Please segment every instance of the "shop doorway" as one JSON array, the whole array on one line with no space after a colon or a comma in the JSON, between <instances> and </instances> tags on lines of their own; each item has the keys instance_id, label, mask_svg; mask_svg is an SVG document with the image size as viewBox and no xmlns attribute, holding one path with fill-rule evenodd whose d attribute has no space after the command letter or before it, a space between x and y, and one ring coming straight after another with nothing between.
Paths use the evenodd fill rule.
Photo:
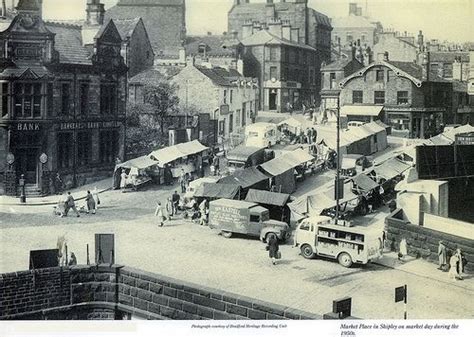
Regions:
<instances>
[{"instance_id":1,"label":"shop doorway","mask_svg":"<svg viewBox=\"0 0 474 337\"><path fill-rule=\"evenodd\" d=\"M27 148L25 149L17 149L15 152L16 169L18 180L23 173L25 177L25 184L37 184L38 157L39 149L35 148Z\"/></svg>"},{"instance_id":2,"label":"shop doorway","mask_svg":"<svg viewBox=\"0 0 474 337\"><path fill-rule=\"evenodd\" d=\"M275 90L271 90L269 96L269 110L277 110L277 92Z\"/></svg>"}]
</instances>

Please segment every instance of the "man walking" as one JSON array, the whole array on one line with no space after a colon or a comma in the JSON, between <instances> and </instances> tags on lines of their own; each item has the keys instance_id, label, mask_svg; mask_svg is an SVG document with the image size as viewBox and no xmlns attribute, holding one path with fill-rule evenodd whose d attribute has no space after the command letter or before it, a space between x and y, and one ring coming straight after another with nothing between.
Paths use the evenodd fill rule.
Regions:
<instances>
[{"instance_id":1,"label":"man walking","mask_svg":"<svg viewBox=\"0 0 474 337\"><path fill-rule=\"evenodd\" d=\"M67 216L68 213L71 208L76 214L78 218L80 215L76 207L74 198L71 194L69 191L66 200L66 206L65 215Z\"/></svg>"},{"instance_id":2,"label":"man walking","mask_svg":"<svg viewBox=\"0 0 474 337\"><path fill-rule=\"evenodd\" d=\"M445 246L443 241L439 241L438 252L439 265L438 269L443 271L443 267L446 265L447 261L446 246Z\"/></svg>"},{"instance_id":3,"label":"man walking","mask_svg":"<svg viewBox=\"0 0 474 337\"><path fill-rule=\"evenodd\" d=\"M172 196L173 208L173 214L176 215L178 214L179 203L180 199L180 195L179 195L176 190Z\"/></svg>"}]
</instances>

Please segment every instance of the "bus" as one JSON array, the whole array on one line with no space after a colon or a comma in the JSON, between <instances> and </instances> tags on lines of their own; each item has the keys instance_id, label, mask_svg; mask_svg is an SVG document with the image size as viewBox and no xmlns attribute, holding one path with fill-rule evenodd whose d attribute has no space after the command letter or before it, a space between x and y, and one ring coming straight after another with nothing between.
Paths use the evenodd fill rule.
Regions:
<instances>
[{"instance_id":1,"label":"bus","mask_svg":"<svg viewBox=\"0 0 474 337\"><path fill-rule=\"evenodd\" d=\"M304 258L311 259L316 256L320 256L335 259L343 266L349 268L353 263L362 264L366 264L382 256L383 250L383 232L378 233L372 229L364 227L345 227L332 224L332 218L323 216L316 216L303 219L295 232L295 246L300 248L301 254Z\"/></svg>"}]
</instances>

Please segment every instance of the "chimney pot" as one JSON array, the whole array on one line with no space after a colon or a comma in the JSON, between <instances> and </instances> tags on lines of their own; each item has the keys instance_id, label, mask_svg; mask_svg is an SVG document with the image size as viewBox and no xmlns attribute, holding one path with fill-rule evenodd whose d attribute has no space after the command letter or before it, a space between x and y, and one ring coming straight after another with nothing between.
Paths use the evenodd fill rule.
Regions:
<instances>
[{"instance_id":1,"label":"chimney pot","mask_svg":"<svg viewBox=\"0 0 474 337\"><path fill-rule=\"evenodd\" d=\"M384 52L384 61L389 61L389 52L385 51L387 52Z\"/></svg>"}]
</instances>

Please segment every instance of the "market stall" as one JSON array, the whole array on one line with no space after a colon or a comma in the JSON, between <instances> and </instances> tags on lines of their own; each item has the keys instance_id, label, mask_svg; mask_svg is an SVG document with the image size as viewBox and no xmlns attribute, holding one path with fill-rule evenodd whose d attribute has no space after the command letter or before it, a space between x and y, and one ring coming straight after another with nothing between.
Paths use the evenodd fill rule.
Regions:
<instances>
[{"instance_id":1,"label":"market stall","mask_svg":"<svg viewBox=\"0 0 474 337\"><path fill-rule=\"evenodd\" d=\"M231 175L221 178L218 182L218 184L231 184L241 186L243 194L242 197L246 197L245 196L249 189L254 188L252 189L269 190L269 178L255 167L250 167L243 170L236 171Z\"/></svg>"},{"instance_id":2,"label":"market stall","mask_svg":"<svg viewBox=\"0 0 474 337\"><path fill-rule=\"evenodd\" d=\"M121 183L121 176L122 172L125 172L127 178L125 185L133 187L138 188L151 181L160 174L158 165L158 161L152 159L148 156L143 156L141 157L135 158L123 163L117 164L114 171L113 180L113 188L116 189L120 187Z\"/></svg>"},{"instance_id":3,"label":"market stall","mask_svg":"<svg viewBox=\"0 0 474 337\"><path fill-rule=\"evenodd\" d=\"M247 194L245 201L257 203L266 208L270 210L270 218L276 220L283 221L289 223L290 219L290 210L287 204L290 200L290 195L283 193L278 193L260 190L250 189Z\"/></svg>"},{"instance_id":4,"label":"market stall","mask_svg":"<svg viewBox=\"0 0 474 337\"><path fill-rule=\"evenodd\" d=\"M241 189L240 186L232 184L222 184L208 183L204 183L199 186L194 194L194 198L204 198L212 200L223 198L228 199L240 199L240 193Z\"/></svg>"}]
</instances>

